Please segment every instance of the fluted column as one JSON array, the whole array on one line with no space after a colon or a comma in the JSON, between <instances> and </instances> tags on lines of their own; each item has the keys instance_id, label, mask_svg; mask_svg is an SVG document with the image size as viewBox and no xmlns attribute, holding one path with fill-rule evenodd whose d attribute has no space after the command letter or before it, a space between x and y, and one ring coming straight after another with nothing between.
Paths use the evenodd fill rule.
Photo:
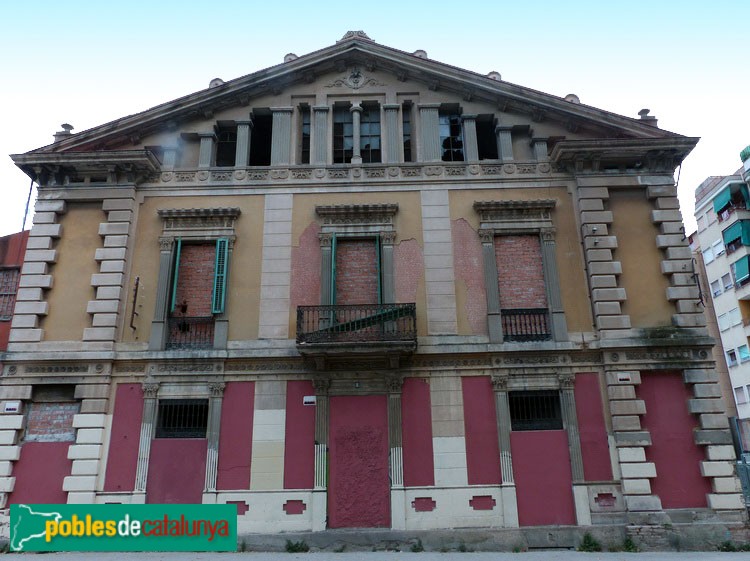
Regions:
<instances>
[{"instance_id":1,"label":"fluted column","mask_svg":"<svg viewBox=\"0 0 750 561\"><path fill-rule=\"evenodd\" d=\"M510 438L511 434L511 422L507 387L508 376L492 376L492 383L495 396L499 446L502 481L504 485L514 483Z\"/></svg>"},{"instance_id":2,"label":"fluted column","mask_svg":"<svg viewBox=\"0 0 750 561\"><path fill-rule=\"evenodd\" d=\"M464 140L465 160L468 161L479 161L477 134L476 129L476 121L477 115L462 115Z\"/></svg>"},{"instance_id":3,"label":"fluted column","mask_svg":"<svg viewBox=\"0 0 750 561\"><path fill-rule=\"evenodd\" d=\"M207 426L207 448L205 482L205 492L215 492L216 488L218 464L218 453L220 434L221 412L222 402L225 385L223 382L219 382L209 384L210 395L209 402L209 416Z\"/></svg>"},{"instance_id":4,"label":"fluted column","mask_svg":"<svg viewBox=\"0 0 750 561\"><path fill-rule=\"evenodd\" d=\"M569 447L573 483L584 482L583 463L578 426L574 390L574 384L575 378L573 374L567 373L559 374L560 385L561 405L561 412L564 425L567 433Z\"/></svg>"},{"instance_id":5,"label":"fluted column","mask_svg":"<svg viewBox=\"0 0 750 561\"><path fill-rule=\"evenodd\" d=\"M532 138L532 144L533 150L535 157L538 162L546 162L549 160L548 155L548 149L547 138Z\"/></svg>"},{"instance_id":6,"label":"fluted column","mask_svg":"<svg viewBox=\"0 0 750 561\"><path fill-rule=\"evenodd\" d=\"M146 489L150 454L151 443L156 422L157 408L157 397L159 389L159 384L149 383L143 385L144 403L143 414L141 426L135 484L134 492L145 493Z\"/></svg>"},{"instance_id":7,"label":"fluted column","mask_svg":"<svg viewBox=\"0 0 750 561\"><path fill-rule=\"evenodd\" d=\"M399 130L399 113L401 106L398 104L386 104L382 106L384 111L385 119L384 135L385 141L384 163L396 163L401 161L400 151Z\"/></svg>"},{"instance_id":8,"label":"fluted column","mask_svg":"<svg viewBox=\"0 0 750 561\"><path fill-rule=\"evenodd\" d=\"M438 161L442 161L442 154L440 144L439 119L439 104L418 104L420 119L420 125L419 129L421 133L420 152L420 161L429 162Z\"/></svg>"},{"instance_id":9,"label":"fluted column","mask_svg":"<svg viewBox=\"0 0 750 561\"><path fill-rule=\"evenodd\" d=\"M236 148L235 167L241 168L247 166L249 161L249 154L251 146L251 133L253 126L253 121L249 119L247 120L237 121L237 139Z\"/></svg>"},{"instance_id":10,"label":"fluted column","mask_svg":"<svg viewBox=\"0 0 750 561\"><path fill-rule=\"evenodd\" d=\"M328 123L328 118L329 106L314 106L312 109L312 123L311 146L311 164L325 165L327 162L327 151L328 141L327 137Z\"/></svg>"},{"instance_id":11,"label":"fluted column","mask_svg":"<svg viewBox=\"0 0 750 561\"><path fill-rule=\"evenodd\" d=\"M202 169L211 167L213 159L214 144L216 140L216 136L212 131L207 133L199 133L200 140L199 157L198 167Z\"/></svg>"},{"instance_id":12,"label":"fluted column","mask_svg":"<svg viewBox=\"0 0 750 561\"><path fill-rule=\"evenodd\" d=\"M499 159L505 162L510 162L514 161L512 141L512 127L508 126L496 126L495 131L497 140L498 154Z\"/></svg>"},{"instance_id":13,"label":"fluted column","mask_svg":"<svg viewBox=\"0 0 750 561\"><path fill-rule=\"evenodd\" d=\"M271 165L289 165L291 162L291 122L293 107L272 107L272 135L271 158Z\"/></svg>"},{"instance_id":14,"label":"fluted column","mask_svg":"<svg viewBox=\"0 0 750 561\"><path fill-rule=\"evenodd\" d=\"M155 294L156 298L154 314L149 341L149 350L163 350L167 333L166 323L170 281L172 270L174 239L165 237L159 239L160 249L159 269Z\"/></svg>"},{"instance_id":15,"label":"fluted column","mask_svg":"<svg viewBox=\"0 0 750 561\"><path fill-rule=\"evenodd\" d=\"M352 114L353 128L353 152L351 162L353 164L362 164L361 151L361 118L362 108L359 104L355 104L349 109Z\"/></svg>"}]
</instances>

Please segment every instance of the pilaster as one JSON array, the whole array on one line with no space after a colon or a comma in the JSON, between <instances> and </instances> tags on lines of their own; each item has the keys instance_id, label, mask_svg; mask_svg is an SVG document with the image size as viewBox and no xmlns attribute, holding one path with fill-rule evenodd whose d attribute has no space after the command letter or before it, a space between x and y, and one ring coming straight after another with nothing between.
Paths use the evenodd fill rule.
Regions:
<instances>
[{"instance_id":1,"label":"pilaster","mask_svg":"<svg viewBox=\"0 0 750 561\"><path fill-rule=\"evenodd\" d=\"M672 317L673 325L679 327L698 328L702 334L707 334L705 317L700 304L700 291L693 276L688 277L683 273L694 273L694 267L690 250L685 233L677 197L677 188L673 183L659 185L652 185L647 188L647 195L654 207L651 213L652 221L660 230L660 234L656 238L657 247L662 250L663 259L661 263L661 272L669 278L671 286L667 288L666 298L675 305L676 312Z\"/></svg>"},{"instance_id":2,"label":"pilaster","mask_svg":"<svg viewBox=\"0 0 750 561\"><path fill-rule=\"evenodd\" d=\"M549 161L548 152L548 138L532 138L531 144L532 146L532 150L537 161L540 162L545 162Z\"/></svg>"},{"instance_id":3,"label":"pilaster","mask_svg":"<svg viewBox=\"0 0 750 561\"><path fill-rule=\"evenodd\" d=\"M388 231L386 232L381 232L380 238L381 248L381 264L382 286L382 301L385 303L395 303L394 251L395 232Z\"/></svg>"},{"instance_id":4,"label":"pilaster","mask_svg":"<svg viewBox=\"0 0 750 561\"><path fill-rule=\"evenodd\" d=\"M83 341L115 342L117 326L119 322L120 303L123 292L126 267L126 258L133 213L135 205L133 189L129 198L107 199L102 204L102 209L107 213L108 221L100 224L99 234L103 239L103 246L96 250L95 258L99 265L99 273L91 276L91 285L95 290L95 299L88 302L87 311L92 317L91 327L83 330Z\"/></svg>"},{"instance_id":5,"label":"pilaster","mask_svg":"<svg viewBox=\"0 0 750 561\"><path fill-rule=\"evenodd\" d=\"M251 118L246 120L240 120L236 121L237 127L237 137L235 163L235 167L240 168L247 167L249 160L249 156L251 145L251 133L253 126L253 122Z\"/></svg>"},{"instance_id":6,"label":"pilaster","mask_svg":"<svg viewBox=\"0 0 750 561\"><path fill-rule=\"evenodd\" d=\"M259 328L259 337L263 339L287 339L289 335L290 294L293 196L289 194L269 194L265 196L263 245L261 267L261 294Z\"/></svg>"},{"instance_id":7,"label":"pilaster","mask_svg":"<svg viewBox=\"0 0 750 561\"><path fill-rule=\"evenodd\" d=\"M173 264L174 238L163 237L159 239L160 251L159 268L156 291L156 300L149 341L149 350L154 351L163 350L165 345L168 331L167 327L168 289L169 287Z\"/></svg>"},{"instance_id":8,"label":"pilaster","mask_svg":"<svg viewBox=\"0 0 750 561\"><path fill-rule=\"evenodd\" d=\"M561 297L559 277L557 268L556 253L556 243L554 233L551 229L546 229L541 232L541 254L546 293L552 321L552 333L554 341L568 341L567 324Z\"/></svg>"},{"instance_id":9,"label":"pilaster","mask_svg":"<svg viewBox=\"0 0 750 561\"><path fill-rule=\"evenodd\" d=\"M207 453L206 462L205 485L204 491L210 493L216 491L217 474L218 464L218 452L220 435L221 413L223 394L225 387L223 382L209 383L210 398L209 396L209 416L207 426Z\"/></svg>"},{"instance_id":10,"label":"pilaster","mask_svg":"<svg viewBox=\"0 0 750 561\"><path fill-rule=\"evenodd\" d=\"M463 115L462 117L464 140L464 147L465 159L470 162L479 160L477 135L476 128L476 121L477 115Z\"/></svg>"},{"instance_id":11,"label":"pilaster","mask_svg":"<svg viewBox=\"0 0 750 561\"><path fill-rule=\"evenodd\" d=\"M507 375L492 376L492 384L495 395L496 411L500 457L501 473L503 485L514 485L514 479L511 446L511 422L507 387L508 381Z\"/></svg>"},{"instance_id":12,"label":"pilaster","mask_svg":"<svg viewBox=\"0 0 750 561\"><path fill-rule=\"evenodd\" d=\"M151 443L156 425L159 383L145 383L143 386L144 404L140 435L138 457L136 471L135 487L134 492L145 494L147 482Z\"/></svg>"},{"instance_id":13,"label":"pilaster","mask_svg":"<svg viewBox=\"0 0 750 561\"><path fill-rule=\"evenodd\" d=\"M488 323L488 331L490 343L503 343L502 323L498 281L497 261L494 242L494 231L489 229L483 229L478 232L482 245L482 250L484 277L487 301Z\"/></svg>"},{"instance_id":14,"label":"pilaster","mask_svg":"<svg viewBox=\"0 0 750 561\"><path fill-rule=\"evenodd\" d=\"M287 165L291 164L291 147L292 133L291 126L293 107L272 107L272 134L271 157L271 165Z\"/></svg>"},{"instance_id":15,"label":"pilaster","mask_svg":"<svg viewBox=\"0 0 750 561\"><path fill-rule=\"evenodd\" d=\"M441 161L442 154L440 144L439 121L439 104L418 104L420 124L419 122L419 129L421 137L420 145L420 149L418 161L429 162L434 162Z\"/></svg>"},{"instance_id":16,"label":"pilaster","mask_svg":"<svg viewBox=\"0 0 750 561\"><path fill-rule=\"evenodd\" d=\"M510 162L514 161L512 141L512 127L508 126L496 126L495 131L497 141L498 155L500 160L504 162Z\"/></svg>"},{"instance_id":17,"label":"pilaster","mask_svg":"<svg viewBox=\"0 0 750 561\"><path fill-rule=\"evenodd\" d=\"M311 155L312 154L311 164L318 165L326 165L328 156L328 120L329 106L312 106L312 113Z\"/></svg>"},{"instance_id":18,"label":"pilaster","mask_svg":"<svg viewBox=\"0 0 750 561\"><path fill-rule=\"evenodd\" d=\"M37 201L35 208L34 223L30 231L16 298L16 303L9 338L8 351L21 350L17 344L40 342L43 338L43 329L38 326L43 317L47 315L49 306L46 300L46 290L52 288L53 277L48 268L57 261L57 250L53 249L55 242L62 234L62 225L57 223L59 216L66 212L66 203L62 200L42 200Z\"/></svg>"},{"instance_id":19,"label":"pilaster","mask_svg":"<svg viewBox=\"0 0 750 561\"><path fill-rule=\"evenodd\" d=\"M401 161L401 144L399 140L399 119L401 106L398 104L385 104L382 106L384 113L384 144L384 163L397 163Z\"/></svg>"},{"instance_id":20,"label":"pilaster","mask_svg":"<svg viewBox=\"0 0 750 561\"><path fill-rule=\"evenodd\" d=\"M330 381L327 377L321 376L313 380L316 397L315 422L315 446L314 471L313 510L312 514L313 522L313 531L321 531L326 529L327 511L327 480L328 468L327 463L328 451L328 422L329 418L328 395L328 389L330 385Z\"/></svg>"},{"instance_id":21,"label":"pilaster","mask_svg":"<svg viewBox=\"0 0 750 561\"><path fill-rule=\"evenodd\" d=\"M212 132L206 132L204 133L199 133L200 140L199 157L198 167L201 169L205 169L210 168L213 162L214 150L216 139L216 135Z\"/></svg>"}]
</instances>

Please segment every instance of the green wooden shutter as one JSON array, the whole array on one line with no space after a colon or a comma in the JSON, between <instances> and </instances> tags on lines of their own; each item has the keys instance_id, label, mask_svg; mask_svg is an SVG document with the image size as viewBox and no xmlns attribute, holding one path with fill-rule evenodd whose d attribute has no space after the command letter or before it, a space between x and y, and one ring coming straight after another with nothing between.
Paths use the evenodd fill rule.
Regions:
<instances>
[{"instance_id":1,"label":"green wooden shutter","mask_svg":"<svg viewBox=\"0 0 750 561\"><path fill-rule=\"evenodd\" d=\"M331 269L330 292L330 298L329 304L334 305L336 304L336 258L337 260L336 251L337 244L336 239L337 239L334 233L331 240Z\"/></svg>"},{"instance_id":2,"label":"green wooden shutter","mask_svg":"<svg viewBox=\"0 0 750 561\"><path fill-rule=\"evenodd\" d=\"M717 214L721 212L724 208L728 206L731 200L731 192L729 187L727 187L723 190L714 198L713 203L714 209Z\"/></svg>"},{"instance_id":3,"label":"green wooden shutter","mask_svg":"<svg viewBox=\"0 0 750 561\"><path fill-rule=\"evenodd\" d=\"M748 256L745 256L733 264L735 276L735 282L739 283L747 279L750 274L750 269L748 261Z\"/></svg>"},{"instance_id":4,"label":"green wooden shutter","mask_svg":"<svg viewBox=\"0 0 750 561\"><path fill-rule=\"evenodd\" d=\"M176 297L179 273L179 268L181 252L181 238L177 238L176 243L175 257L173 279L171 294L171 298L170 313L174 312L176 304Z\"/></svg>"},{"instance_id":5,"label":"green wooden shutter","mask_svg":"<svg viewBox=\"0 0 750 561\"><path fill-rule=\"evenodd\" d=\"M749 190L747 185L743 183L740 187L740 191L743 199L745 203L745 207L746 209L750 209L750 190Z\"/></svg>"},{"instance_id":6,"label":"green wooden shutter","mask_svg":"<svg viewBox=\"0 0 750 561\"><path fill-rule=\"evenodd\" d=\"M746 246L750 246L750 220L741 220L742 227L742 231L741 240L742 244Z\"/></svg>"},{"instance_id":7,"label":"green wooden shutter","mask_svg":"<svg viewBox=\"0 0 750 561\"><path fill-rule=\"evenodd\" d=\"M219 314L224 312L226 287L228 242L228 238L220 238L216 240L216 252L212 301L212 313Z\"/></svg>"},{"instance_id":8,"label":"green wooden shutter","mask_svg":"<svg viewBox=\"0 0 750 561\"><path fill-rule=\"evenodd\" d=\"M378 305L382 305L382 282L381 273L382 275L381 266L381 250L380 237L379 235L375 237L376 266L377 286L377 300Z\"/></svg>"}]
</instances>

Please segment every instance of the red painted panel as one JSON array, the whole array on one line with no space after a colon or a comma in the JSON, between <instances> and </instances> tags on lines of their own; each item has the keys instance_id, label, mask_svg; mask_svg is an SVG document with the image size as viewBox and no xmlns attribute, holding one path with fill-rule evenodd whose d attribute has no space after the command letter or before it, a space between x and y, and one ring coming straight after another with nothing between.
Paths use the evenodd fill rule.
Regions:
<instances>
[{"instance_id":1,"label":"red painted panel","mask_svg":"<svg viewBox=\"0 0 750 561\"><path fill-rule=\"evenodd\" d=\"M330 464L328 498L328 525L332 528L355 527L390 527L390 491L388 455L387 397L383 395L337 396L330 398L330 431L329 452Z\"/></svg>"},{"instance_id":2,"label":"red painted panel","mask_svg":"<svg viewBox=\"0 0 750 561\"><path fill-rule=\"evenodd\" d=\"M496 505L496 500L492 496L488 495L484 495L482 496L473 496L471 500L469 501L469 505L475 510L493 510Z\"/></svg>"},{"instance_id":3,"label":"red painted panel","mask_svg":"<svg viewBox=\"0 0 750 561\"><path fill-rule=\"evenodd\" d=\"M236 490L249 489L252 445L254 405L254 382L230 382L226 384L223 396L221 415L221 430L219 440L217 475L217 490Z\"/></svg>"},{"instance_id":4,"label":"red painted panel","mask_svg":"<svg viewBox=\"0 0 750 561\"><path fill-rule=\"evenodd\" d=\"M464 417L468 480L468 484L501 484L501 479L499 445L498 440L496 410L490 376L479 376L477 377L462 377L462 388L464 408Z\"/></svg>"},{"instance_id":5,"label":"red painted panel","mask_svg":"<svg viewBox=\"0 0 750 561\"><path fill-rule=\"evenodd\" d=\"M519 524L523 526L556 525L572 525L576 522L572 488L572 478L567 436L566 431L525 431L511 432L511 446L514 478L516 483Z\"/></svg>"},{"instance_id":6,"label":"red painted panel","mask_svg":"<svg viewBox=\"0 0 750 561\"><path fill-rule=\"evenodd\" d=\"M134 491L143 409L143 393L141 384L130 384L118 384L115 397L115 402L106 471L105 475L104 492L121 492Z\"/></svg>"},{"instance_id":7,"label":"red painted panel","mask_svg":"<svg viewBox=\"0 0 750 561\"><path fill-rule=\"evenodd\" d=\"M152 440L149 464L147 487L147 504L200 504L205 483L207 440L203 439L162 438Z\"/></svg>"},{"instance_id":8,"label":"red painted panel","mask_svg":"<svg viewBox=\"0 0 750 561\"><path fill-rule=\"evenodd\" d=\"M286 404L285 448L284 457L284 489L311 489L314 485L315 427L315 406L303 405L303 397L309 395L316 395L311 381L287 381Z\"/></svg>"},{"instance_id":9,"label":"red painted panel","mask_svg":"<svg viewBox=\"0 0 750 561\"><path fill-rule=\"evenodd\" d=\"M437 505L436 501L429 497L416 497L412 502L412 508L417 512L429 512L434 511Z\"/></svg>"},{"instance_id":10,"label":"red painted panel","mask_svg":"<svg viewBox=\"0 0 750 561\"><path fill-rule=\"evenodd\" d=\"M404 482L404 486L434 486L434 465L432 431L430 389L427 378L405 378L402 390L402 438Z\"/></svg>"},{"instance_id":11,"label":"red painted panel","mask_svg":"<svg viewBox=\"0 0 750 561\"><path fill-rule=\"evenodd\" d=\"M612 480L612 469L604 418L598 373L577 373L575 377L575 394L576 408L584 469L584 477L586 481L607 481Z\"/></svg>"},{"instance_id":12,"label":"red painted panel","mask_svg":"<svg viewBox=\"0 0 750 561\"><path fill-rule=\"evenodd\" d=\"M27 442L22 445L20 457L14 464L12 475L16 477L14 491L9 495L8 504L32 504L36 503L63 504L67 502L67 492L62 490L64 478L71 474L72 460L67 459L68 449L72 442Z\"/></svg>"},{"instance_id":13,"label":"red painted panel","mask_svg":"<svg viewBox=\"0 0 750 561\"><path fill-rule=\"evenodd\" d=\"M688 412L688 399L693 397L688 387L684 384L680 373L674 372L657 373L649 372L641 372L642 383L637 388L637 396L645 401L647 413L642 418L642 426L651 432L652 445L646 448L646 460L655 463L657 476L652 482L652 491L661 498L662 507L670 508L707 507L706 494L711 492L710 482L700 474L700 462L705 459L703 451L694 441L693 431L698 425L697 418Z\"/></svg>"},{"instance_id":14,"label":"red painted panel","mask_svg":"<svg viewBox=\"0 0 750 561\"><path fill-rule=\"evenodd\" d=\"M18 233L0 237L0 267L7 268L20 268L23 263L29 231L24 231ZM9 320L0 321L0 351L6 351L9 337L11 321Z\"/></svg>"},{"instance_id":15,"label":"red painted panel","mask_svg":"<svg viewBox=\"0 0 750 561\"><path fill-rule=\"evenodd\" d=\"M301 500L287 500L282 508L286 513L288 515L302 515L308 506Z\"/></svg>"}]
</instances>

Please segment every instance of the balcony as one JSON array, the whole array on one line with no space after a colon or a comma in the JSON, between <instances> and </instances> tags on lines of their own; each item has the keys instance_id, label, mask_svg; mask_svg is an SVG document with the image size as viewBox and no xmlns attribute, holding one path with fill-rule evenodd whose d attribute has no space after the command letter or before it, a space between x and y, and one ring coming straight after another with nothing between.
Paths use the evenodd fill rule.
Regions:
<instances>
[{"instance_id":1,"label":"balcony","mask_svg":"<svg viewBox=\"0 0 750 561\"><path fill-rule=\"evenodd\" d=\"M213 315L206 317L172 317L168 318L168 334L166 346L166 350L182 350L209 349L213 348L214 338L214 325L215 323Z\"/></svg>"},{"instance_id":2,"label":"balcony","mask_svg":"<svg viewBox=\"0 0 750 561\"><path fill-rule=\"evenodd\" d=\"M541 341L551 340L552 336L549 317L549 313L547 308L525 308L523 309L501 309L501 316L503 337L504 341L513 342L518 342Z\"/></svg>"},{"instance_id":3,"label":"balcony","mask_svg":"<svg viewBox=\"0 0 750 561\"><path fill-rule=\"evenodd\" d=\"M416 331L416 305L412 303L403 304L299 306L297 310L297 349L303 356L315 359L318 368L324 368L326 363L332 359L338 361L363 358L382 359L384 367L393 368L398 367L399 359L413 353L417 346ZM375 360L370 366L377 368L379 364Z\"/></svg>"}]
</instances>

